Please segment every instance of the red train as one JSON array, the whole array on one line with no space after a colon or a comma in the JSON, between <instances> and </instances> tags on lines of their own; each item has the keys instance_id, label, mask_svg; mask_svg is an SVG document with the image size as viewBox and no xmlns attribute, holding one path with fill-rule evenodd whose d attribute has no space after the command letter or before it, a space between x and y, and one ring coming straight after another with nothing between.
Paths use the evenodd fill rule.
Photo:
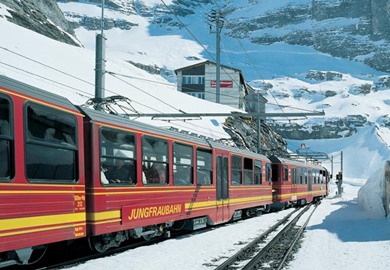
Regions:
<instances>
[{"instance_id":1,"label":"red train","mask_svg":"<svg viewBox=\"0 0 390 270\"><path fill-rule=\"evenodd\" d=\"M178 229L194 230L266 211L274 203L286 205L313 201L327 195L328 172L322 167L273 157L269 158L258 154L226 146L216 142L147 125L118 116L73 105L67 99L0 75L0 267L30 263L35 253L43 252L49 243L73 240L77 238L88 238L91 247L98 252L102 252L131 238L150 238L163 235L169 236L171 230Z\"/></svg>"}]
</instances>

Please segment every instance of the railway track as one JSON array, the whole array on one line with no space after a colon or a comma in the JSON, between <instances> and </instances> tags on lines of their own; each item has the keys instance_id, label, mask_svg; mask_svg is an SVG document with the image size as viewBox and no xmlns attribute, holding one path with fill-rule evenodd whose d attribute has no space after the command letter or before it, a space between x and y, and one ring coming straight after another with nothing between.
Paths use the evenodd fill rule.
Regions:
<instances>
[{"instance_id":1,"label":"railway track","mask_svg":"<svg viewBox=\"0 0 390 270\"><path fill-rule=\"evenodd\" d=\"M293 211L280 220L265 232L250 243L215 269L217 270L226 269L281 269L281 267L278 268L274 265L280 261L279 265L283 266L294 245L299 238L299 236L294 237L292 236L287 237L287 243L280 244L275 238L282 239L282 235L291 230L302 215L309 209L311 205L302 208L298 208ZM76 251L74 256L70 255L67 259L63 260L63 247L52 251L54 254L62 254L62 256L52 259L48 262L39 265L29 266L24 266L23 270L40 269L64 269L76 266L91 260L111 256L132 249L143 246L152 245L167 239L162 237L146 241L142 241L107 251L104 253L93 253ZM295 231L300 230L302 233L308 221L300 228L295 228ZM290 243L289 252L282 251L283 246L287 247ZM170 238L174 238L184 233L177 233ZM280 232L275 237L275 232L279 229ZM80 247L78 250L84 250L88 249ZM22 269L18 267L12 268L9 269ZM281 232L279 228L285 226ZM285 254L284 259L280 254ZM263 242L269 242L266 246ZM273 249L276 245L276 251ZM269 241L273 237L275 239ZM80 256L83 252L84 254Z\"/></svg>"},{"instance_id":2,"label":"railway track","mask_svg":"<svg viewBox=\"0 0 390 270\"><path fill-rule=\"evenodd\" d=\"M235 254L223 262L222 264L215 268L215 270L240 269L246 270L253 269L259 269L263 270L267 269L282 269L295 247L297 242L300 238L306 226L318 204L310 204L292 212L255 239ZM297 226L297 222L301 220L302 216L309 211L312 207L312 211L306 218L302 226Z\"/></svg>"}]
</instances>

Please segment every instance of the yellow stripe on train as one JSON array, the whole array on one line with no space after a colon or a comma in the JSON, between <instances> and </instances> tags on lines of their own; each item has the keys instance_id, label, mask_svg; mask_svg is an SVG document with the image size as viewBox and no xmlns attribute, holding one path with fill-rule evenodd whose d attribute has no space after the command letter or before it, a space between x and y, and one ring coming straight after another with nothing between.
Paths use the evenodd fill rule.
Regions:
<instances>
[{"instance_id":1,"label":"yellow stripe on train","mask_svg":"<svg viewBox=\"0 0 390 270\"><path fill-rule=\"evenodd\" d=\"M28 217L18 218L4 219L0 220L0 232L11 230L17 230L36 227L43 226L47 226L60 225L70 223L76 223L85 222L85 213L81 212L82 213L59 214L55 215L51 215Z\"/></svg>"}]
</instances>

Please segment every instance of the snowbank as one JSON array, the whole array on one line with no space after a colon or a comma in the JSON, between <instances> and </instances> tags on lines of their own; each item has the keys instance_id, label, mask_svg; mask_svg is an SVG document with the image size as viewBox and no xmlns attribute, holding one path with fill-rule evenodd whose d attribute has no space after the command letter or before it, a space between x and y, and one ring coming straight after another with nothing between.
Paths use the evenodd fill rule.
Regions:
<instances>
[{"instance_id":1,"label":"snowbank","mask_svg":"<svg viewBox=\"0 0 390 270\"><path fill-rule=\"evenodd\" d=\"M358 191L358 204L362 209L370 214L370 216L378 218L385 217L385 210L383 205L384 187L385 189L384 180L385 170L383 166L375 172L367 181L365 185Z\"/></svg>"}]
</instances>

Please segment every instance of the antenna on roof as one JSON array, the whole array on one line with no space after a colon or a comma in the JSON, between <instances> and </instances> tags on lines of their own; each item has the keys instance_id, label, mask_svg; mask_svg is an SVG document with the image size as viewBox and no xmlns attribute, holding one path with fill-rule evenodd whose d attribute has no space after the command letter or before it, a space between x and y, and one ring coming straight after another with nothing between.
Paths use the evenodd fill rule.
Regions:
<instances>
[{"instance_id":1,"label":"antenna on roof","mask_svg":"<svg viewBox=\"0 0 390 270\"><path fill-rule=\"evenodd\" d=\"M100 111L102 107L99 101L100 101L104 98L105 82L105 41L106 39L103 32L104 30L104 0L102 0L101 3L102 7L101 24L101 33L96 35L96 42L95 75L95 99L97 100L97 104L96 109Z\"/></svg>"}]
</instances>

